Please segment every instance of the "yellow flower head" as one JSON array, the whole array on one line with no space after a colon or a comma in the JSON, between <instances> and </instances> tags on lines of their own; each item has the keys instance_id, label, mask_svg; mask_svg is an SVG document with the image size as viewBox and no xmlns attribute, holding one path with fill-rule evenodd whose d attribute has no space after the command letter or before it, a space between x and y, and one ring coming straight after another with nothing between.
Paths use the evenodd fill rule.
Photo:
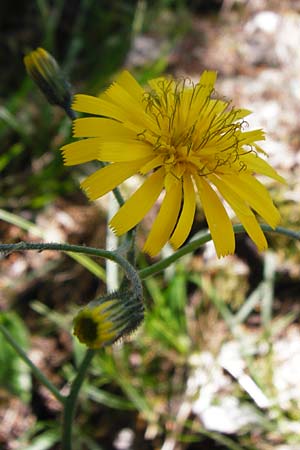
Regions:
<instances>
[{"instance_id":1,"label":"yellow flower head","mask_svg":"<svg viewBox=\"0 0 300 450\"><path fill-rule=\"evenodd\" d=\"M66 165L73 165L95 160L110 162L108 166L100 169L83 181L82 186L91 200L102 196L136 173L146 176L142 184L112 218L110 225L117 235L121 235L137 225L150 210L163 191L164 195L160 209L145 243L143 250L151 255L156 255L168 241L177 249L188 237L194 219L197 197L204 212L218 256L234 253L235 241L232 225L220 197L232 208L251 238L261 250L268 246L254 213L258 213L271 227L276 227L281 217L266 189L253 175L260 174L283 181L276 172L260 155L264 151L256 144L265 138L262 130L245 131L245 117L251 113L247 110L231 107L229 101L214 97L215 71L205 71L197 84L184 80L161 77L150 81L148 89L144 90L128 72L124 71L114 83L100 96L77 95L72 106L74 110L98 116L77 119L74 123L74 136L85 139L64 146L62 150Z\"/></svg>"}]
</instances>

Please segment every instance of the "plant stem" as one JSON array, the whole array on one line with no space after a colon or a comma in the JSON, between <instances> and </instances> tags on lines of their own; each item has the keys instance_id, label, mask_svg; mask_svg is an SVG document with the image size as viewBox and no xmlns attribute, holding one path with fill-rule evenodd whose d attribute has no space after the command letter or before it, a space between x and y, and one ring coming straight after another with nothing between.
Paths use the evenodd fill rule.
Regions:
<instances>
[{"instance_id":1,"label":"plant stem","mask_svg":"<svg viewBox=\"0 0 300 450\"><path fill-rule=\"evenodd\" d=\"M76 406L77 401L80 389L84 380L86 372L88 368L91 361L95 354L94 350L88 349L81 363L76 376L72 383L69 395L65 398L63 420L62 444L61 449L64 450L72 450L72 427L75 414Z\"/></svg>"},{"instance_id":2,"label":"plant stem","mask_svg":"<svg viewBox=\"0 0 300 450\"><path fill-rule=\"evenodd\" d=\"M116 251L110 251L91 247L67 244L65 243L34 243L22 241L15 244L0 244L0 252L7 254L15 251L34 250L40 251L47 250L55 250L74 253L81 253L96 256L114 261L122 267L127 277L132 284L134 290L137 294L139 298L142 298L142 284L138 274L134 267L120 254Z\"/></svg>"},{"instance_id":3,"label":"plant stem","mask_svg":"<svg viewBox=\"0 0 300 450\"><path fill-rule=\"evenodd\" d=\"M197 249L204 244L208 242L212 239L211 234L206 230L200 237L191 241L185 245L168 257L143 269L139 271L139 275L142 280L157 273L163 270L180 258L185 255L192 252ZM266 232L276 233L282 235L284 235L293 239L300 241L300 233L295 231L286 229L282 227L278 227L274 229L268 225L264 224L260 224L261 229ZM233 225L234 233L236 234L245 232L244 228L241 224Z\"/></svg>"},{"instance_id":4,"label":"plant stem","mask_svg":"<svg viewBox=\"0 0 300 450\"><path fill-rule=\"evenodd\" d=\"M116 262L122 267L130 281L141 290L142 288L140 279L144 279L157 273L163 270L180 258L185 255L192 252L212 239L210 234L207 230L198 238L193 240L178 250L168 257L144 269L140 270L138 274L132 265L123 257L118 253L92 247L79 246L62 243L40 243L20 242L16 244L0 244L0 251L8 254L13 251L32 250L55 250L87 254L109 259ZM261 224L260 226L263 231L279 234L300 241L300 233L295 231L280 227L274 229L265 224ZM234 233L236 234L245 232L244 228L241 224L233 225Z\"/></svg>"},{"instance_id":5,"label":"plant stem","mask_svg":"<svg viewBox=\"0 0 300 450\"><path fill-rule=\"evenodd\" d=\"M42 238L46 237L45 236L45 232L33 223L17 215L4 210L0 208L0 219L17 226L24 230L28 231L32 235ZM90 258L87 255L67 252L68 256L72 258L92 273L103 281L105 281L105 272L103 268Z\"/></svg>"},{"instance_id":6,"label":"plant stem","mask_svg":"<svg viewBox=\"0 0 300 450\"><path fill-rule=\"evenodd\" d=\"M65 398L53 384L49 380L28 357L24 350L20 347L18 343L6 328L3 324L0 324L0 330L6 339L14 349L20 357L30 368L35 377L45 386L49 389L49 390L60 403L64 404Z\"/></svg>"},{"instance_id":7,"label":"plant stem","mask_svg":"<svg viewBox=\"0 0 300 450\"><path fill-rule=\"evenodd\" d=\"M118 187L115 187L112 191L117 202L120 207L125 203L124 199ZM100 161L100 167L104 168L105 167L107 166L107 163L102 161Z\"/></svg>"}]
</instances>

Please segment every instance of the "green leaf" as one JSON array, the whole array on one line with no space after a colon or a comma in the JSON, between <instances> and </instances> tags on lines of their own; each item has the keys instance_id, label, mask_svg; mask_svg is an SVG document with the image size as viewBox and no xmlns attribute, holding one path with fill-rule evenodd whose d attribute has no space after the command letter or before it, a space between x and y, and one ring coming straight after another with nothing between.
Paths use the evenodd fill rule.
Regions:
<instances>
[{"instance_id":1,"label":"green leaf","mask_svg":"<svg viewBox=\"0 0 300 450\"><path fill-rule=\"evenodd\" d=\"M1 332L0 337L0 385L4 387L13 394L18 396L25 402L29 402L31 397L31 377L29 369L6 340L3 334ZM10 312L0 313L0 321L10 333L16 341L20 342L25 350L28 348L28 335L26 325L19 316L14 312Z\"/></svg>"},{"instance_id":2,"label":"green leaf","mask_svg":"<svg viewBox=\"0 0 300 450\"><path fill-rule=\"evenodd\" d=\"M27 450L49 450L53 449L54 444L58 442L60 438L60 434L59 429L48 429L43 432L37 436L33 438L30 444L23 448Z\"/></svg>"}]
</instances>

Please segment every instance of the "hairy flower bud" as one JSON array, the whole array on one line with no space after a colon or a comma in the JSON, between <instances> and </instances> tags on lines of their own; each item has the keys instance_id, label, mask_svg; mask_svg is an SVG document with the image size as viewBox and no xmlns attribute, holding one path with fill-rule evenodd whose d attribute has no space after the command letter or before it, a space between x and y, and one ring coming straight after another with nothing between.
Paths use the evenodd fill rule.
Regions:
<instances>
[{"instance_id":1,"label":"hairy flower bud","mask_svg":"<svg viewBox=\"0 0 300 450\"><path fill-rule=\"evenodd\" d=\"M72 96L70 86L58 64L52 55L42 48L38 48L31 52L24 57L24 62L27 72L46 97L50 104L56 105L63 108L71 118L74 118L74 114L71 109Z\"/></svg>"},{"instance_id":2,"label":"hairy flower bud","mask_svg":"<svg viewBox=\"0 0 300 450\"><path fill-rule=\"evenodd\" d=\"M140 324L144 317L144 310L141 301L129 291L124 291L111 294L92 301L85 307L80 310L74 320L74 334L79 340L82 343L93 349L98 349L112 344L119 339L126 336L135 330Z\"/></svg>"}]
</instances>

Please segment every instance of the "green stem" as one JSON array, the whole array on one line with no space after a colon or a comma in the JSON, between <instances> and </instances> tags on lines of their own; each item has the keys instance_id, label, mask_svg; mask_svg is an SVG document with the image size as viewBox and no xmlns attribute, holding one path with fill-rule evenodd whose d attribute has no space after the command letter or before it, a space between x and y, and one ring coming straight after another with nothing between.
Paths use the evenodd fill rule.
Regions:
<instances>
[{"instance_id":1,"label":"green stem","mask_svg":"<svg viewBox=\"0 0 300 450\"><path fill-rule=\"evenodd\" d=\"M112 190L114 195L114 196L120 207L125 203L124 199L118 187L116 187ZM103 168L107 166L107 163L100 161L100 167Z\"/></svg>"},{"instance_id":2,"label":"green stem","mask_svg":"<svg viewBox=\"0 0 300 450\"><path fill-rule=\"evenodd\" d=\"M114 188L113 191L113 193L120 207L125 203L125 202L121 193L118 188Z\"/></svg>"},{"instance_id":3,"label":"green stem","mask_svg":"<svg viewBox=\"0 0 300 450\"><path fill-rule=\"evenodd\" d=\"M61 450L72 450L72 427L75 414L77 400L78 398L79 392L85 377L85 375L90 363L95 354L94 350L88 349L81 363L76 376L72 383L69 395L65 399L65 404L63 418L63 424L62 443Z\"/></svg>"},{"instance_id":4,"label":"green stem","mask_svg":"<svg viewBox=\"0 0 300 450\"><path fill-rule=\"evenodd\" d=\"M46 250L56 250L66 252L81 253L96 256L114 261L122 267L127 277L132 284L134 290L139 298L142 298L142 293L143 291L141 281L137 272L133 266L122 256L116 251L111 251L90 247L60 243L39 243L23 242L24 241L14 244L0 244L0 249L4 254L8 254L14 251L35 250L41 251Z\"/></svg>"},{"instance_id":5,"label":"green stem","mask_svg":"<svg viewBox=\"0 0 300 450\"><path fill-rule=\"evenodd\" d=\"M142 280L157 273L162 271L183 256L194 251L204 244L208 242L212 239L211 234L206 230L200 237L196 239L191 241L185 245L168 257L143 269L139 271L139 275ZM275 233L289 237L296 240L300 241L300 233L280 227L273 229L268 225L264 224L260 224L261 229L266 232L270 232ZM236 234L245 232L244 228L241 224L233 225L234 233Z\"/></svg>"},{"instance_id":6,"label":"green stem","mask_svg":"<svg viewBox=\"0 0 300 450\"><path fill-rule=\"evenodd\" d=\"M38 243L20 242L16 244L0 244L0 251L8 254L13 251L32 250L52 250L67 251L77 253L82 253L109 259L119 264L124 270L127 276L132 282L136 286L141 290L142 288L140 279L144 279L157 273L163 270L183 256L194 251L204 244L208 242L212 239L211 234L206 230L201 236L185 245L168 257L144 269L140 270L138 274L132 265L118 253L92 247L77 246L75 245L55 243ZM264 224L259 225L263 231L283 235L300 241L300 233L295 231L280 227L273 229L268 225ZM233 225L234 233L236 234L245 232L244 228L241 224Z\"/></svg>"},{"instance_id":7,"label":"green stem","mask_svg":"<svg viewBox=\"0 0 300 450\"><path fill-rule=\"evenodd\" d=\"M34 364L28 357L24 351L3 324L0 324L0 330L6 339L14 349L19 356L30 368L35 377L45 386L47 387L57 400L63 404L65 400L65 398L58 390L48 379Z\"/></svg>"}]
</instances>

